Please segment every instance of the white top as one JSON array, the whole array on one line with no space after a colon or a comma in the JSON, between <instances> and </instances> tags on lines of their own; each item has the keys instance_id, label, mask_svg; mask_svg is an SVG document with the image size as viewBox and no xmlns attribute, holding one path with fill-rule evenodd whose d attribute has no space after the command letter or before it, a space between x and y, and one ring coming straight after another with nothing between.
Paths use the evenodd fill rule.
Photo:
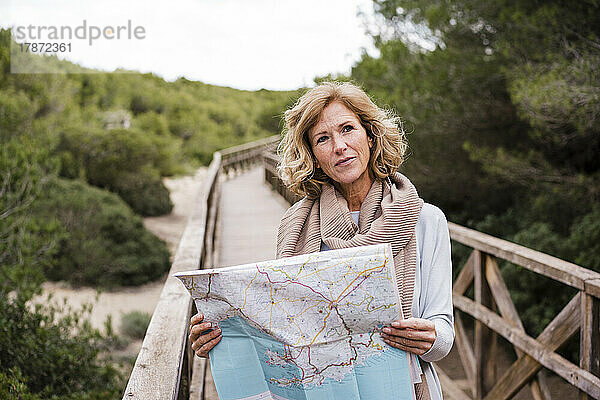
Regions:
<instances>
[{"instance_id":1,"label":"white top","mask_svg":"<svg viewBox=\"0 0 600 400\"><path fill-rule=\"evenodd\" d=\"M452 275L450 238L446 218L442 211L437 207L428 203L424 203L416 225L417 253L416 260L415 283L412 307L412 316L430 320L434 322L436 331L436 339L431 348L421 356L422 364L432 400L442 399L441 385L434 369L430 363L441 359L447 355L452 347L454 339L454 325L452 301ZM352 211L351 215L354 221L358 225L359 211ZM323 242L320 250L329 250Z\"/></svg>"}]
</instances>

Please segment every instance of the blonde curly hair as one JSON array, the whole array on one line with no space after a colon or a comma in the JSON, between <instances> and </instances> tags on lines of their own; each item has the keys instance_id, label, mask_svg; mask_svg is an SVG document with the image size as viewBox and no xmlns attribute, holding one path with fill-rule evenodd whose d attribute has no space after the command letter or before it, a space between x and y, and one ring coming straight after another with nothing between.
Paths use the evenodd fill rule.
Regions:
<instances>
[{"instance_id":1,"label":"blonde curly hair","mask_svg":"<svg viewBox=\"0 0 600 400\"><path fill-rule=\"evenodd\" d=\"M357 115L368 136L373 142L370 152L369 169L373 178L381 180L386 178L397 170L404 160L407 144L401 120L392 111L379 108L361 88L351 83L331 81L323 83L309 90L299 98L293 107L284 112L285 125L282 138L278 150L280 161L277 168L279 175L288 188L301 196L319 197L323 183L334 183L321 169L316 167L316 161L308 137L308 132L318 121L323 110L332 102L340 102Z\"/></svg>"}]
</instances>

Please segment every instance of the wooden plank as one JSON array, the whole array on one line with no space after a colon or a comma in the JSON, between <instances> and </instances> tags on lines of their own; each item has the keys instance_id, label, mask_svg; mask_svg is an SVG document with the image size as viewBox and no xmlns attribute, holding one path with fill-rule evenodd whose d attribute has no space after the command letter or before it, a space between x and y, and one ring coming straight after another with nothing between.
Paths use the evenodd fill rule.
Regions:
<instances>
[{"instance_id":1,"label":"wooden plank","mask_svg":"<svg viewBox=\"0 0 600 400\"><path fill-rule=\"evenodd\" d=\"M205 193L209 193L220 164L220 155L216 153L209 168L206 179L199 193L195 209L190 216L176 252L173 263L154 312L122 399L156 400L177 399L183 364L186 352L189 320L192 302L187 291L180 281L172 276L174 273L198 268L203 248L207 213Z\"/></svg>"},{"instance_id":2,"label":"wooden plank","mask_svg":"<svg viewBox=\"0 0 600 400\"><path fill-rule=\"evenodd\" d=\"M461 295L464 294L473 281L474 277L474 271L473 267L475 258L477 254L475 249L469 256L467 261L461 270L458 276L453 284L453 293Z\"/></svg>"},{"instance_id":3,"label":"wooden plank","mask_svg":"<svg viewBox=\"0 0 600 400\"><path fill-rule=\"evenodd\" d=\"M571 384L591 395L591 396L600 397L600 378L595 376L589 372L582 369L555 353L546 346L532 338L518 329L507 324L502 318L485 307L463 296L453 295L454 305L463 311L469 314L503 336L508 341L518 347L545 367L553 371Z\"/></svg>"},{"instance_id":4,"label":"wooden plank","mask_svg":"<svg viewBox=\"0 0 600 400\"><path fill-rule=\"evenodd\" d=\"M207 366L206 370L204 387L203 400L219 400L219 398L214 381L212 372L210 362L207 362Z\"/></svg>"},{"instance_id":5,"label":"wooden plank","mask_svg":"<svg viewBox=\"0 0 600 400\"><path fill-rule=\"evenodd\" d=\"M584 292L581 297L581 307L582 323L580 329L580 367L596 376L600 375L600 300ZM582 393L580 399L585 400L589 399L588 394Z\"/></svg>"},{"instance_id":6,"label":"wooden plank","mask_svg":"<svg viewBox=\"0 0 600 400\"><path fill-rule=\"evenodd\" d=\"M524 327L508 291L497 264L494 258L488 255L486 258L486 277L494 299L502 316L511 324L522 331L524 331ZM534 400L544 400L549 397L544 393L549 393L544 378L540 376L541 380L534 379L530 388ZM518 358L523 354L518 348L515 348Z\"/></svg>"},{"instance_id":7,"label":"wooden plank","mask_svg":"<svg viewBox=\"0 0 600 400\"><path fill-rule=\"evenodd\" d=\"M600 279L600 274L577 265L505 240L497 238L450 222L448 222L450 233L452 239L481 251L509 261L535 272L576 288L584 291L585 281L589 280Z\"/></svg>"},{"instance_id":8,"label":"wooden plank","mask_svg":"<svg viewBox=\"0 0 600 400\"><path fill-rule=\"evenodd\" d=\"M471 400L471 398L463 392L459 386L442 370L439 366L435 365L435 369L439 378L443 393L451 399L458 400Z\"/></svg>"},{"instance_id":9,"label":"wooden plank","mask_svg":"<svg viewBox=\"0 0 600 400\"><path fill-rule=\"evenodd\" d=\"M536 379L537 377L537 382L539 383L539 387L542 395L542 399L552 400L552 391L550 390L550 386L548 382L548 375L546 370L540 370L537 374ZM535 381L531 382L535 384Z\"/></svg>"},{"instance_id":10,"label":"wooden plank","mask_svg":"<svg viewBox=\"0 0 600 400\"><path fill-rule=\"evenodd\" d=\"M207 359L203 358L193 355L193 364L192 381L191 379L189 398L191 400L203 400L204 389L204 385L205 379Z\"/></svg>"},{"instance_id":11,"label":"wooden plank","mask_svg":"<svg viewBox=\"0 0 600 400\"><path fill-rule=\"evenodd\" d=\"M455 336L459 354L467 379L470 385L470 389L472 393L475 393L476 366L474 354L461 318L458 311L455 311Z\"/></svg>"},{"instance_id":12,"label":"wooden plank","mask_svg":"<svg viewBox=\"0 0 600 400\"><path fill-rule=\"evenodd\" d=\"M474 337L475 374L474 399L482 399L492 386L495 379L497 339L494 332L480 321L476 319ZM493 303L490 289L485 278L484 254L474 249L473 272L474 272L475 302L489 308L493 308Z\"/></svg>"},{"instance_id":13,"label":"wooden plank","mask_svg":"<svg viewBox=\"0 0 600 400\"><path fill-rule=\"evenodd\" d=\"M579 329L580 321L580 294L578 293L548 325L536 340L552 351L556 350L559 347ZM542 367L537 361L527 355L520 357L504 374L488 394L488 399L509 399L521 389Z\"/></svg>"}]
</instances>

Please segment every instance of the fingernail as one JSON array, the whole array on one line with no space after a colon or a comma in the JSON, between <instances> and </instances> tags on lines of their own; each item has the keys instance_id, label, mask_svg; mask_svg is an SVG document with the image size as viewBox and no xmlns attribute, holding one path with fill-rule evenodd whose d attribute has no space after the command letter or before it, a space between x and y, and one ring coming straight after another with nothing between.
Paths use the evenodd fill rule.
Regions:
<instances>
[{"instance_id":1,"label":"fingernail","mask_svg":"<svg viewBox=\"0 0 600 400\"><path fill-rule=\"evenodd\" d=\"M394 327L399 328L401 326L400 322L393 321L391 325Z\"/></svg>"},{"instance_id":2,"label":"fingernail","mask_svg":"<svg viewBox=\"0 0 600 400\"><path fill-rule=\"evenodd\" d=\"M391 329L386 327L387 328L383 328L383 332L387 334L391 333Z\"/></svg>"}]
</instances>

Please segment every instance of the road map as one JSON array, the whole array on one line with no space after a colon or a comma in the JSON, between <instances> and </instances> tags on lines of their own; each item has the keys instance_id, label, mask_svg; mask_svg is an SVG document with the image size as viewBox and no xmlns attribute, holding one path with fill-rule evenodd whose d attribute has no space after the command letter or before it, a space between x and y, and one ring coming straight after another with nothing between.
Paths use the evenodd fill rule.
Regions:
<instances>
[{"instance_id":1,"label":"road map","mask_svg":"<svg viewBox=\"0 0 600 400\"><path fill-rule=\"evenodd\" d=\"M407 353L389 346L383 342L379 333L382 327L400 316L399 296L395 276L391 246L386 244L335 250L225 268L191 271L175 274L185 285L205 319L221 327L223 338L210 353L211 371L220 400L257 399L289 400L326 399L413 399L413 394Z\"/></svg>"}]
</instances>

